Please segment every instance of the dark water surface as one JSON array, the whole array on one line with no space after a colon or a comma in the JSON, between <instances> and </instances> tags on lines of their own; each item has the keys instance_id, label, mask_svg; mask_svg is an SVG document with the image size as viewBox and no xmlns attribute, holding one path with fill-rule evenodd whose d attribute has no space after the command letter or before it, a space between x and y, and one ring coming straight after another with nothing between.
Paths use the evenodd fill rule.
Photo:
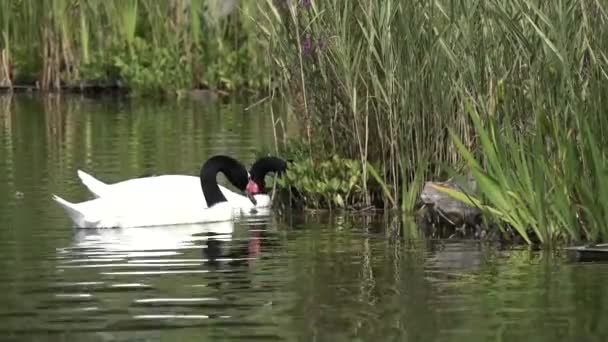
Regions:
<instances>
[{"instance_id":1,"label":"dark water surface","mask_svg":"<svg viewBox=\"0 0 608 342\"><path fill-rule=\"evenodd\" d=\"M256 150L273 150L272 118L261 108L245 112L243 106L231 104L175 104L128 102L116 99L46 98L22 96L0 99L0 341L284 341L604 341L608 340L608 264L569 264L554 256L523 251L506 251L465 241L407 241L394 237L396 227L406 231L414 227L398 220L351 215L330 217L326 214L273 215L221 223L193 226L97 230L73 229L61 208L50 199L53 192L75 202L91 198L76 176L76 169L84 169L108 183L146 174L178 173L196 174L203 160L215 153L231 154L250 166Z\"/></svg>"}]
</instances>

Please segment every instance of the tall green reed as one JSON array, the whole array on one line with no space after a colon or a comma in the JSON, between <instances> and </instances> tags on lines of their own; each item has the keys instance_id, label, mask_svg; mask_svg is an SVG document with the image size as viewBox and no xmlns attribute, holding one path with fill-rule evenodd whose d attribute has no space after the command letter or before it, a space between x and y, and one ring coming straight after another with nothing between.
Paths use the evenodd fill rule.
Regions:
<instances>
[{"instance_id":1,"label":"tall green reed","mask_svg":"<svg viewBox=\"0 0 608 342\"><path fill-rule=\"evenodd\" d=\"M483 168L463 146L459 144L459 149L473 169L487 203L498 211L498 215L511 225L529 242L531 235L547 246L562 241L599 241L608 239L608 229L606 225L606 196L608 176L606 172L606 129L608 121L602 113L606 108L603 98L606 93L608 59L595 57L606 53L606 42L597 39L607 34L603 26L608 17L599 3L591 4L580 1L562 1L544 8L530 6L533 12L524 16L530 31L529 40L520 39L522 55L532 62L528 67L533 75L539 76L535 81L539 86L535 91L526 128L518 128L507 124L513 121L511 113L501 113L506 119L506 124L490 119L482 123L479 113L496 114L496 110L484 105L468 108L482 143ZM544 54L545 60L534 60L532 54Z\"/></svg>"},{"instance_id":2,"label":"tall green reed","mask_svg":"<svg viewBox=\"0 0 608 342\"><path fill-rule=\"evenodd\" d=\"M216 0L172 0L168 1L134 0L121 1L49 0L8 0L1 3L0 28L0 48L11 59L6 62L13 70L13 80L23 83L38 81L42 89L58 89L64 86L75 87L90 81L103 82L119 80L135 91L144 92L178 92L204 86L232 90L241 87L262 86L264 63L256 54L260 45L251 17L256 17L254 5L244 2L215 17L210 8L224 2Z\"/></svg>"},{"instance_id":3,"label":"tall green reed","mask_svg":"<svg viewBox=\"0 0 608 342\"><path fill-rule=\"evenodd\" d=\"M10 41L8 37L10 28L9 15L10 7L7 2L0 3L0 25L2 28L2 33L0 36L0 40L2 48L0 48L0 86L6 87L12 85L10 74L10 66L8 62L10 59L10 54L11 50Z\"/></svg>"},{"instance_id":4,"label":"tall green reed","mask_svg":"<svg viewBox=\"0 0 608 342\"><path fill-rule=\"evenodd\" d=\"M305 2L268 0L260 4L267 16L258 23L268 42L273 78L301 124L302 132L315 154L336 154L359 159L376 171L385 186L369 190L386 193L386 205L410 208L423 180L438 177L446 165L476 167L478 182L492 184L480 187L492 206L494 214L506 219L529 242L531 233L545 244L562 239L592 239L604 237L602 222L605 210L598 200L602 198L604 181L601 177L606 143L606 93L608 37L605 4L596 1L568 0L549 2L537 0L500 1L496 0L442 0L423 2L392 0L379 2L334 0Z\"/></svg>"}]
</instances>

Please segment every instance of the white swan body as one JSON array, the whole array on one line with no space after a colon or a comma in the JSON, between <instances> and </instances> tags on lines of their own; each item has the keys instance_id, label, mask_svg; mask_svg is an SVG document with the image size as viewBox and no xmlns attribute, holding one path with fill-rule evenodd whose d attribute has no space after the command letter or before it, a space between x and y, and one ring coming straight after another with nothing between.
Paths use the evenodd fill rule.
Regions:
<instances>
[{"instance_id":1,"label":"white swan body","mask_svg":"<svg viewBox=\"0 0 608 342\"><path fill-rule=\"evenodd\" d=\"M163 200L141 197L136 199L117 196L109 196L79 203L71 203L55 195L52 198L62 206L77 228L118 228L159 226L217 222L230 220L234 217L232 206L227 202L219 203L207 209L205 203L193 201L176 202L169 199Z\"/></svg>"},{"instance_id":2,"label":"white swan body","mask_svg":"<svg viewBox=\"0 0 608 342\"><path fill-rule=\"evenodd\" d=\"M90 191L96 197L101 198L112 196L116 196L128 198L150 197L157 198L171 198L175 201L182 203L194 201L198 203L206 203L204 196L200 189L200 179L198 176L180 175L166 175L137 178L127 180L111 184L104 183L82 170L78 170L78 175L82 182ZM256 202L255 206L247 197L234 192L224 186L219 185L221 191L230 205L236 209L243 209L264 208L269 207L271 203L269 194L258 194L254 195Z\"/></svg>"},{"instance_id":3,"label":"white swan body","mask_svg":"<svg viewBox=\"0 0 608 342\"><path fill-rule=\"evenodd\" d=\"M129 190L134 192L120 191L108 191L103 197L80 203L71 203L54 194L53 199L62 206L75 225L80 228L117 228L188 224L226 221L234 218L234 213L232 205L221 190L216 180L217 173L223 172L230 182L240 188L245 188L248 181L248 173L244 166L233 158L227 156L220 155L209 158L202 167L197 186L183 193L179 191L179 184L191 185L188 178L182 177L168 177L169 181L177 178L178 182L165 182L161 188L143 185L127 186ZM174 185L178 189L171 189ZM92 179L87 179L90 184Z\"/></svg>"}]
</instances>

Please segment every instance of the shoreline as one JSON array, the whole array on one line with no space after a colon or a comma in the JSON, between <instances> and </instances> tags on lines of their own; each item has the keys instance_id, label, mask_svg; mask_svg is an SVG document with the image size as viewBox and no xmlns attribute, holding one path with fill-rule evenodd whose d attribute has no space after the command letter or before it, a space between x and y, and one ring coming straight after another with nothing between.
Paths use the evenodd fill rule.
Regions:
<instances>
[{"instance_id":1,"label":"shoreline","mask_svg":"<svg viewBox=\"0 0 608 342\"><path fill-rule=\"evenodd\" d=\"M101 95L128 96L134 93L130 87L125 86L119 81L113 82L83 82L78 85L63 85L59 88L43 89L36 84L23 83L9 86L4 85L0 87L0 95L13 94L36 94L45 95L50 94ZM244 90L239 90L232 92L225 91L220 89L202 88L195 88L182 91L188 94L188 98L204 101L214 100L220 98L224 98L238 93ZM169 97L181 97L170 90L162 90L161 95ZM146 98L157 96L158 94L143 93L138 96Z\"/></svg>"}]
</instances>

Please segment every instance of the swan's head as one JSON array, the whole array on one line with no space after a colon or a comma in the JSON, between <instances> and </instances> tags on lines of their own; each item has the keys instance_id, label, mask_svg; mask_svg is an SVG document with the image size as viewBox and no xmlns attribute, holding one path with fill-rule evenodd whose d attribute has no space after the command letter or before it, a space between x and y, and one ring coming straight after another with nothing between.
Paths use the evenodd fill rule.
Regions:
<instances>
[{"instance_id":1,"label":"swan's head","mask_svg":"<svg viewBox=\"0 0 608 342\"><path fill-rule=\"evenodd\" d=\"M247 192L253 194L266 194L265 183L265 178L268 173L273 172L278 175L284 173L288 167L286 161L280 158L269 156L271 157L263 157L258 159L252 166L249 173L250 174L249 181L247 185Z\"/></svg>"}]
</instances>

